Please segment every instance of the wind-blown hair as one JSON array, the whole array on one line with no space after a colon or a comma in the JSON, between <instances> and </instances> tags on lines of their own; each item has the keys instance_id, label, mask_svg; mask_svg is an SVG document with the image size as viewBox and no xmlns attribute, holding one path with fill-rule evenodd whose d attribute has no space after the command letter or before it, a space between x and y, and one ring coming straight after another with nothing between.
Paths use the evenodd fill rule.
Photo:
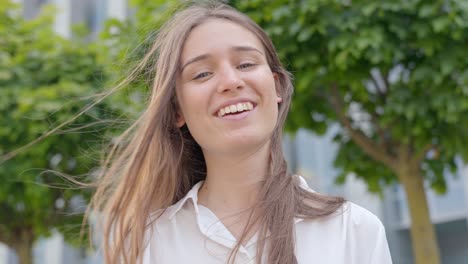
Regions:
<instances>
[{"instance_id":1,"label":"wind-blown hair","mask_svg":"<svg viewBox=\"0 0 468 264\"><path fill-rule=\"evenodd\" d=\"M139 118L118 140L103 163L103 171L97 182L98 187L91 201L88 213L95 210L104 216L103 229L103 248L105 263L140 263L142 257L149 225L149 216L155 212L161 212L185 196L194 184L206 178L206 166L201 148L195 141L186 126L180 128L176 127L178 105L175 91L176 79L180 71L180 59L183 46L191 30L209 19L222 19L231 21L254 33L264 46L267 61L272 71L278 75L277 89L282 100L279 106L277 125L271 136L269 167L247 226L227 262L233 263L240 246L246 239L246 234L256 227L259 235L256 261L260 263L264 254L269 263L288 264L298 263L295 256L294 217L313 219L333 213L343 204L344 199L316 194L301 188L299 180L288 173L282 149L282 130L290 104L293 88L290 75L282 66L271 41L264 31L248 17L227 5L213 1L208 3L191 5L175 14L160 30L153 45L129 78L133 78L152 67L152 81L151 96L147 108Z\"/></svg>"}]
</instances>

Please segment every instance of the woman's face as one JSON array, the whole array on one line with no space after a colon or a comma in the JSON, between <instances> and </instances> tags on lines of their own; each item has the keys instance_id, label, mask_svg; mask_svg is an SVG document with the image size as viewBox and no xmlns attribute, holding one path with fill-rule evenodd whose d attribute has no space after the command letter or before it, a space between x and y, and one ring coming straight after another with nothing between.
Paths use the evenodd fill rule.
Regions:
<instances>
[{"instance_id":1,"label":"woman's face","mask_svg":"<svg viewBox=\"0 0 468 264\"><path fill-rule=\"evenodd\" d=\"M193 137L201 147L205 154L209 153L213 155L239 154L268 142L277 122L279 98L275 88L275 76L270 69L266 59L264 47L258 38L250 31L235 23L220 19L211 19L193 29L189 35L182 50L181 61L181 71L177 79L176 92L180 108L178 126L187 125Z\"/></svg>"}]
</instances>

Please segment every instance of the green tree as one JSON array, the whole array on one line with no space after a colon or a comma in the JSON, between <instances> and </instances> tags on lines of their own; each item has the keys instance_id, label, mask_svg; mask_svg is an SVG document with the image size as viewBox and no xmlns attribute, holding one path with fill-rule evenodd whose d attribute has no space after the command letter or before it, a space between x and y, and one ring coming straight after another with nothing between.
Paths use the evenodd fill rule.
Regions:
<instances>
[{"instance_id":1,"label":"green tree","mask_svg":"<svg viewBox=\"0 0 468 264\"><path fill-rule=\"evenodd\" d=\"M458 156L468 160L468 53L468 3L462 0L426 1L422 0L368 1L361 0L355 1L312 0L304 1L269 0L239 0L233 2L237 7L246 12L266 29L272 38L283 60L295 76L296 91L287 127L295 132L300 126L323 134L330 124L339 122L343 130L336 138L340 147L335 163L343 171L338 181L343 181L346 175L353 172L366 181L371 191L379 192L384 184L399 181L406 192L411 218L411 236L415 261L419 264L441 263L433 225L431 224L425 192L425 183L441 194L446 191L444 169L455 169L454 159Z\"/></svg>"},{"instance_id":2,"label":"green tree","mask_svg":"<svg viewBox=\"0 0 468 264\"><path fill-rule=\"evenodd\" d=\"M69 242L78 240L82 217L90 191L82 188L78 188L64 177L56 174L84 175L77 180L86 182L86 175L98 165L94 149L100 145L108 131L108 124L104 121L111 116L119 106L103 103L75 119L74 116L84 107L95 100L93 96L107 79L99 54L103 51L91 43L86 43L78 38L69 40L61 38L52 31L53 10L49 9L44 10L45 14L35 19L26 21L21 16L20 8L7 0L0 0L0 183L0 241L14 249L17 253L21 264L31 263L31 248L37 237L50 235L52 230L59 230ZM22 147L43 137L44 133L60 124L74 119L71 125L66 126L22 151Z\"/></svg>"}]
</instances>

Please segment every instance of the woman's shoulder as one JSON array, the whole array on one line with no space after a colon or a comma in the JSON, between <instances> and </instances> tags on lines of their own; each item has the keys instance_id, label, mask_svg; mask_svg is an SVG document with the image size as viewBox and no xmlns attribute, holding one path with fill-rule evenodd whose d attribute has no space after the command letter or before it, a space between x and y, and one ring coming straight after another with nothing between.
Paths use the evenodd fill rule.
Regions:
<instances>
[{"instance_id":1,"label":"woman's shoulder","mask_svg":"<svg viewBox=\"0 0 468 264\"><path fill-rule=\"evenodd\" d=\"M372 235L370 236L375 236L383 232L384 234L384 226L378 217L373 213L367 209L357 204L350 201L344 201L342 205L335 211L329 215L320 217L316 219L307 220L302 224L302 228L307 228L327 230L330 232L336 232L341 234L346 233L348 237L359 236L357 237ZM300 186L307 191L313 193L318 196L328 196L317 192L308 186L307 182L301 175L294 175L298 178ZM296 219L296 223L300 222L304 219Z\"/></svg>"},{"instance_id":2,"label":"woman's shoulder","mask_svg":"<svg viewBox=\"0 0 468 264\"><path fill-rule=\"evenodd\" d=\"M298 258L305 262L311 259L316 259L316 256L322 256L321 263L371 263L392 264L384 227L379 218L373 213L367 209L350 201L344 201L334 212L326 216L309 219L296 219L296 236L298 243ZM298 176L301 187L317 196L321 201L320 196L324 196L323 200L327 200L327 195L320 194L309 188L304 178Z\"/></svg>"},{"instance_id":3,"label":"woman's shoulder","mask_svg":"<svg viewBox=\"0 0 468 264\"><path fill-rule=\"evenodd\" d=\"M328 217L324 217L325 220L331 220L333 219L342 221L344 220L346 221L341 223L345 223L350 224L354 226L367 226L365 227L373 226L377 227L382 225L380 219L373 213L367 209L354 203L350 201L345 201L339 209L333 213ZM308 192L313 193L318 196L328 196L315 191L309 187L306 180L302 176L298 175L294 175L299 181L299 185Z\"/></svg>"},{"instance_id":4,"label":"woman's shoulder","mask_svg":"<svg viewBox=\"0 0 468 264\"><path fill-rule=\"evenodd\" d=\"M386 238L385 229L382 223L376 215L368 210L354 203L347 201L335 212L328 216L315 219L305 220L298 223L296 227L296 233L300 249L299 254L304 259L308 259L308 256L323 254L324 259L322 263L344 263L345 259L347 263L374 263L391 264L391 259Z\"/></svg>"},{"instance_id":5,"label":"woman's shoulder","mask_svg":"<svg viewBox=\"0 0 468 264\"><path fill-rule=\"evenodd\" d=\"M345 201L341 207L330 215L321 217L317 219L313 219L305 221L305 224L310 224L314 226L318 226L320 228L343 229L347 232L359 232L362 230L366 230L366 232L370 232L374 230L376 232L383 228L383 225L379 218L372 212L350 201Z\"/></svg>"},{"instance_id":6,"label":"woman's shoulder","mask_svg":"<svg viewBox=\"0 0 468 264\"><path fill-rule=\"evenodd\" d=\"M341 218L345 226L343 227L346 231L348 238L354 241L365 241L369 242L368 246L373 246L372 243L376 243L379 241L385 241L385 245L387 243L386 240L385 228L380 219L373 213L367 209L352 202L347 202L343 205Z\"/></svg>"},{"instance_id":7,"label":"woman's shoulder","mask_svg":"<svg viewBox=\"0 0 468 264\"><path fill-rule=\"evenodd\" d=\"M345 202L340 210L343 216L341 217L349 219L350 224L356 226L377 227L382 226L382 223L378 217L373 213L367 209L352 202L349 201Z\"/></svg>"}]
</instances>

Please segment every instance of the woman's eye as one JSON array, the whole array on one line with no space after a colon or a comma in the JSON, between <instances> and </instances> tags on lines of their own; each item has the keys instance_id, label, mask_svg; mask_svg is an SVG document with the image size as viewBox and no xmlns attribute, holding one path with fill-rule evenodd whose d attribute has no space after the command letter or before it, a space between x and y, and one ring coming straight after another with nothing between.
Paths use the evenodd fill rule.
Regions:
<instances>
[{"instance_id":1,"label":"woman's eye","mask_svg":"<svg viewBox=\"0 0 468 264\"><path fill-rule=\"evenodd\" d=\"M208 72L203 72L201 73L200 73L194 77L194 80L200 79L205 77L209 76L210 73Z\"/></svg>"},{"instance_id":2,"label":"woman's eye","mask_svg":"<svg viewBox=\"0 0 468 264\"><path fill-rule=\"evenodd\" d=\"M248 68L254 66L254 64L250 63L244 63L238 66L239 69L243 69Z\"/></svg>"}]
</instances>

